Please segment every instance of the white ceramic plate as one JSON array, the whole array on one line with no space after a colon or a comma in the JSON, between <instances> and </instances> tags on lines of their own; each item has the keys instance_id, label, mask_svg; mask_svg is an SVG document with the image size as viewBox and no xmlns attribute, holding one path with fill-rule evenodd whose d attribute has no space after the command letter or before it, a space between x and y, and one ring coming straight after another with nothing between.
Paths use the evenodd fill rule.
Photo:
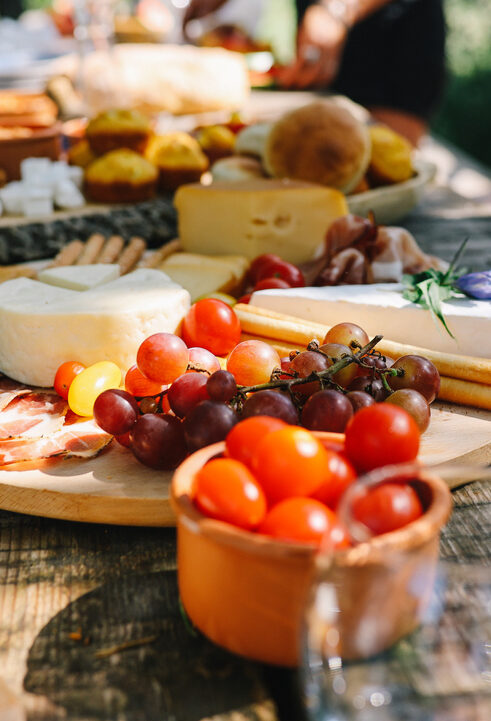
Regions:
<instances>
[{"instance_id":1,"label":"white ceramic plate","mask_svg":"<svg viewBox=\"0 0 491 721\"><path fill-rule=\"evenodd\" d=\"M416 173L414 177L404 182L367 191L346 197L350 213L366 217L369 211L373 211L377 222L384 225L393 223L400 220L415 207L421 198L427 186L433 179L437 169L435 164L417 158L413 163Z\"/></svg>"}]
</instances>

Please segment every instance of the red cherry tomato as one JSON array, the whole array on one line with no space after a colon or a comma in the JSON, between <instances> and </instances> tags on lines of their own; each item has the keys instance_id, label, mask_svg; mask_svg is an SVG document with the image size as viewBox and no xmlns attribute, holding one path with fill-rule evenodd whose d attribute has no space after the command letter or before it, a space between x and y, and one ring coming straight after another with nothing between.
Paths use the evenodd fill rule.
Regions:
<instances>
[{"instance_id":1,"label":"red cherry tomato","mask_svg":"<svg viewBox=\"0 0 491 721\"><path fill-rule=\"evenodd\" d=\"M80 363L75 361L68 361L60 365L55 375L54 384L54 389L63 399L67 400L68 396L68 392L71 384L76 375L77 375L87 367Z\"/></svg>"},{"instance_id":2,"label":"red cherry tomato","mask_svg":"<svg viewBox=\"0 0 491 721\"><path fill-rule=\"evenodd\" d=\"M398 529L419 518L423 512L422 504L414 488L408 484L393 482L388 482L367 490L364 494L353 502L353 514L356 519L368 527L374 534L378 535Z\"/></svg>"},{"instance_id":3,"label":"red cherry tomato","mask_svg":"<svg viewBox=\"0 0 491 721\"><path fill-rule=\"evenodd\" d=\"M237 302L238 304L240 303L245 304L249 304L251 297L252 294L251 293L247 293L239 298Z\"/></svg>"},{"instance_id":4,"label":"red cherry tomato","mask_svg":"<svg viewBox=\"0 0 491 721\"><path fill-rule=\"evenodd\" d=\"M258 532L281 540L310 543L336 549L344 548L350 545L347 533L334 512L315 499L302 497L297 497L284 500L273 507L268 513L258 528Z\"/></svg>"},{"instance_id":5,"label":"red cherry tomato","mask_svg":"<svg viewBox=\"0 0 491 721\"><path fill-rule=\"evenodd\" d=\"M184 319L182 329L182 337L188 346L199 346L217 355L224 355L231 351L240 341L241 329L240 322L232 307L217 299L208 298L196 302L191 308Z\"/></svg>"},{"instance_id":6,"label":"red cherry tomato","mask_svg":"<svg viewBox=\"0 0 491 721\"><path fill-rule=\"evenodd\" d=\"M252 456L259 441L263 439L265 435L273 431L286 427L286 423L280 419L268 416L259 415L250 417L236 424L228 434L225 441L227 455L240 461L250 468L252 461Z\"/></svg>"},{"instance_id":7,"label":"red cherry tomato","mask_svg":"<svg viewBox=\"0 0 491 721\"><path fill-rule=\"evenodd\" d=\"M379 403L360 409L347 424L345 431L345 451L348 458L359 471L366 471L383 466L411 461L415 459L419 451L420 433L418 427L414 420L403 408L389 404Z\"/></svg>"},{"instance_id":8,"label":"red cherry tomato","mask_svg":"<svg viewBox=\"0 0 491 721\"><path fill-rule=\"evenodd\" d=\"M257 291L261 290L278 288L276 289L286 289L291 287L288 282L279 277L268 277L260 280L254 285L253 291Z\"/></svg>"},{"instance_id":9,"label":"red cherry tomato","mask_svg":"<svg viewBox=\"0 0 491 721\"><path fill-rule=\"evenodd\" d=\"M264 278L273 277L280 278L289 284L290 287L301 287L305 286L305 278L299 268L291 263L279 259L265 261L260 267L259 273L257 274L256 283Z\"/></svg>"},{"instance_id":10,"label":"red cherry tomato","mask_svg":"<svg viewBox=\"0 0 491 721\"><path fill-rule=\"evenodd\" d=\"M278 255L272 254L263 254L256 257L252 262L249 268L248 274L250 282L254 284L259 280L260 276L265 277L263 273L263 268L271 262L282 262L282 259Z\"/></svg>"},{"instance_id":11,"label":"red cherry tomato","mask_svg":"<svg viewBox=\"0 0 491 721\"><path fill-rule=\"evenodd\" d=\"M264 494L254 477L245 465L234 459L226 458L218 458L210 461L199 470L195 478L194 493L194 500L198 508L207 516L230 523L244 529L253 529L263 520L266 510L266 502Z\"/></svg>"},{"instance_id":12,"label":"red cherry tomato","mask_svg":"<svg viewBox=\"0 0 491 721\"><path fill-rule=\"evenodd\" d=\"M357 477L356 471L350 462L340 454L326 448L326 452L328 457L329 470L325 480L321 486L311 496L327 505L327 506L335 511L341 497L346 489Z\"/></svg>"},{"instance_id":13,"label":"red cherry tomato","mask_svg":"<svg viewBox=\"0 0 491 721\"><path fill-rule=\"evenodd\" d=\"M255 475L264 490L270 506L288 497L297 496L309 496L317 490L326 478L329 468L327 452L313 434L305 429L298 426L286 426L285 428L269 433L259 442L251 458L252 467Z\"/></svg>"}]
</instances>

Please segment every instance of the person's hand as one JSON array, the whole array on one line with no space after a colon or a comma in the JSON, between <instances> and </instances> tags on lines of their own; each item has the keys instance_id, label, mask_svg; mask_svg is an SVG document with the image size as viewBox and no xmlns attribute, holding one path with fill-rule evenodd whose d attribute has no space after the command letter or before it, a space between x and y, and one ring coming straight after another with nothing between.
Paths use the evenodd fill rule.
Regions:
<instances>
[{"instance_id":1,"label":"person's hand","mask_svg":"<svg viewBox=\"0 0 491 721\"><path fill-rule=\"evenodd\" d=\"M184 37L187 37L187 26L189 22L203 17L218 10L228 0L191 0L185 11L182 24Z\"/></svg>"},{"instance_id":2,"label":"person's hand","mask_svg":"<svg viewBox=\"0 0 491 721\"><path fill-rule=\"evenodd\" d=\"M278 69L276 78L279 85L284 88L295 89L303 89L309 87L327 87L336 76L340 63L343 50L347 35L347 28L340 20L335 18L321 5L312 5L307 10L297 34L297 57L291 65Z\"/></svg>"}]
</instances>

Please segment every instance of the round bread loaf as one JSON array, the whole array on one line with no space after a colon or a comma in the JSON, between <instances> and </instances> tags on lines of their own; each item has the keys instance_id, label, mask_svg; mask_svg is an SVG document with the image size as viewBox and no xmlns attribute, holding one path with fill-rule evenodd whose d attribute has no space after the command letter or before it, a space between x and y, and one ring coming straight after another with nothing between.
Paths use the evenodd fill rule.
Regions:
<instances>
[{"instance_id":1,"label":"round bread loaf","mask_svg":"<svg viewBox=\"0 0 491 721\"><path fill-rule=\"evenodd\" d=\"M267 172L274 177L288 177L326 185L347 193L355 187L364 174L370 161L371 147L369 132L366 126L355 118L347 109L332 101L326 100L306 105L286 114L275 123L267 137L265 146L264 165Z\"/></svg>"}]
</instances>

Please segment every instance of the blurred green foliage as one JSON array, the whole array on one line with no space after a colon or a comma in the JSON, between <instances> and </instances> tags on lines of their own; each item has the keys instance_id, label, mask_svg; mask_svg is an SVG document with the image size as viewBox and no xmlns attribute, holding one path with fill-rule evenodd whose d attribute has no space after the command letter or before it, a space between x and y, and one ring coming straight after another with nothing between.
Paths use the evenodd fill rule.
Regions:
<instances>
[{"instance_id":1,"label":"blurred green foliage","mask_svg":"<svg viewBox=\"0 0 491 721\"><path fill-rule=\"evenodd\" d=\"M491 10L489 0L445 0L445 11L447 27L446 51L448 74L445 90L439 109L432 122L432 130L437 134L449 140L491 168Z\"/></svg>"}]
</instances>

